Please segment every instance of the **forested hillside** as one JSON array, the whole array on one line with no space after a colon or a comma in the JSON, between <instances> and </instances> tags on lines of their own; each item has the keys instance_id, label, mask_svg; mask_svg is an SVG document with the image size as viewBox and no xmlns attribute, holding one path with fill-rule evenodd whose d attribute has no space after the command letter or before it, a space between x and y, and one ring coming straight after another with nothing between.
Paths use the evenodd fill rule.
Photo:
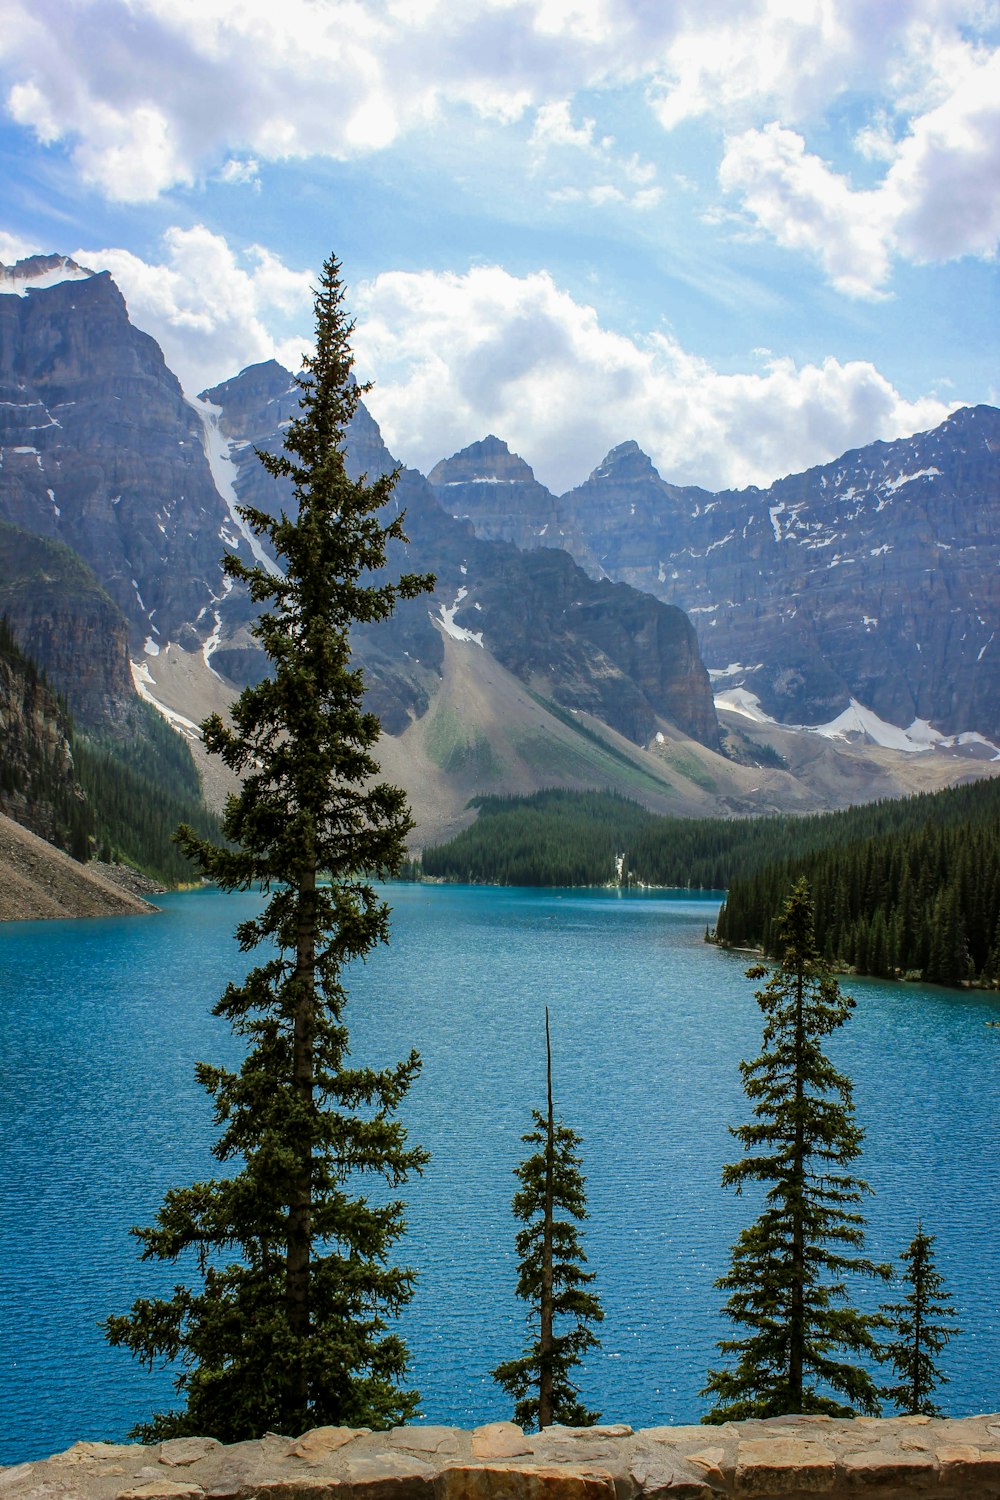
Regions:
<instances>
[{"instance_id":1,"label":"forested hillside","mask_svg":"<svg viewBox=\"0 0 1000 1500\"><path fill-rule=\"evenodd\" d=\"M484 797L476 800L478 820L449 842L425 850L422 863L425 876L472 883L535 885L600 885L616 881L616 858L624 856L622 878L625 883L720 889L787 858L797 862L811 853L934 823L949 825L966 819L968 807L992 807L1000 797L1000 779L937 793L865 804L829 814L731 819L681 819L659 816L618 795L549 790L527 797Z\"/></svg>"},{"instance_id":2,"label":"forested hillside","mask_svg":"<svg viewBox=\"0 0 1000 1500\"><path fill-rule=\"evenodd\" d=\"M187 744L171 729L153 707L139 700L129 708L133 731L126 740L110 734L77 735L74 750L79 779L92 809L95 854L100 858L128 863L154 878L169 883L182 883L194 878L190 862L173 842L173 832L184 821L206 837L219 837L218 820L202 803L200 781Z\"/></svg>"},{"instance_id":3,"label":"forested hillside","mask_svg":"<svg viewBox=\"0 0 1000 1500\"><path fill-rule=\"evenodd\" d=\"M28 656L22 652L5 617L0 614L0 812L79 859L86 859L93 830L92 811L77 781L72 750L73 724L69 711Z\"/></svg>"},{"instance_id":4,"label":"forested hillside","mask_svg":"<svg viewBox=\"0 0 1000 1500\"><path fill-rule=\"evenodd\" d=\"M856 968L859 973L890 977L912 971L931 983L956 984L971 980L993 985L1000 981L1000 783L994 780L902 803L899 823L867 838L808 854L795 854L755 874L733 880L717 924L717 939L733 945L754 945L773 953L773 919L793 880L804 873L816 900L816 940L829 961Z\"/></svg>"}]
</instances>

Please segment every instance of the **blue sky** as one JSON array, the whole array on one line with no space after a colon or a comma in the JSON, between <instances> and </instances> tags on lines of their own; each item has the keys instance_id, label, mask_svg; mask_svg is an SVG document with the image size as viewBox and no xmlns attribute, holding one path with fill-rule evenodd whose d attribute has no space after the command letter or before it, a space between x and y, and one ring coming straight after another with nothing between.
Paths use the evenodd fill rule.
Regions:
<instances>
[{"instance_id":1,"label":"blue sky","mask_svg":"<svg viewBox=\"0 0 1000 1500\"><path fill-rule=\"evenodd\" d=\"M999 401L997 255L1000 238L1000 6L968 0L424 0L6 0L0 43L0 261L54 250L115 274L135 322L155 336L190 394L272 355L292 367L309 341L311 281L330 250L341 258L354 314L359 372L377 382L369 403L395 455L419 469L492 431L505 438L557 492L582 481L614 444L635 437L667 478L715 487L766 482L861 444L935 425L954 404Z\"/></svg>"}]
</instances>

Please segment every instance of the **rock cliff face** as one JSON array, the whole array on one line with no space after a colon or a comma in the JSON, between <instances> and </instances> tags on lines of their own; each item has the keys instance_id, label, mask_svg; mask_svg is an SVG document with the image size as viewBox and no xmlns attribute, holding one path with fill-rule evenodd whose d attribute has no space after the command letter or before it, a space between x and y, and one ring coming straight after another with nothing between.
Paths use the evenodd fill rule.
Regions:
<instances>
[{"instance_id":1,"label":"rock cliff face","mask_svg":"<svg viewBox=\"0 0 1000 1500\"><path fill-rule=\"evenodd\" d=\"M0 273L0 518L41 536L63 541L92 565L105 589L127 618L133 644L175 638L187 622L207 620L207 612L220 592L219 559L225 546L241 543L226 505L213 482L201 416L185 398L154 340L132 327L120 292L108 274L88 275L62 260L37 258Z\"/></svg>"},{"instance_id":2,"label":"rock cliff face","mask_svg":"<svg viewBox=\"0 0 1000 1500\"><path fill-rule=\"evenodd\" d=\"M535 547L566 547L569 539L556 497L536 480L529 465L493 434L435 465L427 479L444 509L451 515L470 520L480 537L510 541L525 550Z\"/></svg>"},{"instance_id":3,"label":"rock cliff face","mask_svg":"<svg viewBox=\"0 0 1000 1500\"><path fill-rule=\"evenodd\" d=\"M87 728L122 724L134 699L128 652L127 624L122 613L102 589L90 569L69 548L0 522L0 615L5 616L20 646L66 699L79 723Z\"/></svg>"},{"instance_id":4,"label":"rock cliff face","mask_svg":"<svg viewBox=\"0 0 1000 1500\"><path fill-rule=\"evenodd\" d=\"M0 624L0 743L3 752L0 767L0 812L47 841L69 845L70 834L66 812L82 794L77 787L66 716L51 689L39 677L33 665L21 656L5 627Z\"/></svg>"},{"instance_id":5,"label":"rock cliff face","mask_svg":"<svg viewBox=\"0 0 1000 1500\"><path fill-rule=\"evenodd\" d=\"M409 545L390 560L390 567L437 574L435 595L404 603L387 625L357 631L358 649L370 672L372 702L389 733L398 733L424 711L442 656L442 637L446 634L489 651L508 671L567 710L586 710L637 744L646 743L664 719L707 746L717 747L719 732L708 679L692 628L682 612L621 585L590 579L565 552L551 549L526 553L511 545L478 538L469 522L445 513L428 482L415 471L403 469L392 502L405 511ZM294 412L297 397L288 373L274 364L253 367L203 397L220 411L218 422L236 471L233 483L239 497L270 511L291 503L290 491L267 475L253 453L254 446L273 450L280 442L279 426ZM348 433L348 468L353 473L383 474L397 467L368 411L360 405ZM211 660L236 678L253 673L243 644L223 642ZM527 486L535 485L526 465L492 439L493 460Z\"/></svg>"},{"instance_id":6,"label":"rock cliff face","mask_svg":"<svg viewBox=\"0 0 1000 1500\"><path fill-rule=\"evenodd\" d=\"M727 686L744 685L758 695L765 709L784 722L827 723L845 708L851 696L898 726L923 718L948 733L975 730L996 739L1000 727L1000 411L982 406L957 412L935 431L850 452L834 463L782 479L769 488L716 494L667 484L633 441L615 448L584 484L557 500L539 498L533 515L521 504L507 515L503 486L479 483L476 527L529 544L556 509L565 546L589 572L622 580L684 608L695 623L703 656ZM477 472L485 476L488 456L479 456ZM449 489L436 490L449 506Z\"/></svg>"}]
</instances>

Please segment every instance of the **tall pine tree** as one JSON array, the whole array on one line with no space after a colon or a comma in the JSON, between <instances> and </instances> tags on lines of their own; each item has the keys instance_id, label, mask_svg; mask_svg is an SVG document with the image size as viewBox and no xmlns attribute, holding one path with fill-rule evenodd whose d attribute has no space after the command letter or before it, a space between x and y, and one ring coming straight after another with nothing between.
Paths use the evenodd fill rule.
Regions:
<instances>
[{"instance_id":1,"label":"tall pine tree","mask_svg":"<svg viewBox=\"0 0 1000 1500\"><path fill-rule=\"evenodd\" d=\"M730 1271L716 1283L729 1294L724 1313L747 1330L745 1336L720 1341L720 1352L736 1357L732 1367L710 1371L705 1391L719 1402L703 1419L712 1423L795 1413L878 1414L878 1389L870 1375L849 1356L878 1357L873 1318L849 1305L846 1275L886 1276L890 1273L861 1255L865 1220L858 1207L868 1184L844 1170L860 1153L862 1132L854 1121L851 1083L822 1052L822 1040L846 1022L855 1001L841 993L815 944L813 903L806 883L800 880L786 901L776 925L780 962L756 997L764 1015L763 1052L753 1061L740 1063L744 1089L753 1106L753 1122L732 1130L747 1154L723 1169L723 1183L741 1192L747 1182L766 1187L762 1211L733 1246ZM758 980L769 973L765 966L754 966L747 976Z\"/></svg>"},{"instance_id":2,"label":"tall pine tree","mask_svg":"<svg viewBox=\"0 0 1000 1500\"><path fill-rule=\"evenodd\" d=\"M413 1295L413 1273L389 1264L390 1251L404 1230L403 1205L350 1191L355 1173L375 1173L395 1188L427 1160L393 1116L420 1066L417 1054L383 1071L349 1065L342 969L388 939L388 910L369 881L399 870L411 821L402 791L377 780L378 718L363 708L363 673L351 664L350 627L388 618L398 599L417 596L433 582L421 576L384 577L387 542L405 541L401 516L380 520L396 476L354 482L345 470L345 432L363 389L355 385L339 265L330 258L316 293L316 349L300 379L300 414L289 426L283 455L259 455L270 473L292 481L294 515L241 508L245 521L270 547L280 574L226 556L225 570L262 610L252 630L270 661L270 675L238 697L229 726L214 715L201 726L206 746L242 777L242 790L228 800L222 828L231 846L217 846L183 827L178 839L205 876L227 891L263 886L270 894L261 914L236 928L242 950L265 949L263 960L242 983L230 984L214 1009L247 1042L246 1058L238 1073L200 1063L197 1076L215 1100L216 1158L236 1168L230 1177L169 1191L153 1228L137 1230L143 1257L170 1260L195 1252L199 1287L178 1286L171 1300L139 1300L129 1314L108 1318L106 1335L150 1365L161 1358L181 1362L177 1385L187 1409L158 1415L138 1432L148 1438L197 1432L233 1441L275 1430L293 1434L323 1423L387 1427L413 1414L417 1396L400 1388L409 1362L406 1347L387 1324Z\"/></svg>"},{"instance_id":3,"label":"tall pine tree","mask_svg":"<svg viewBox=\"0 0 1000 1500\"><path fill-rule=\"evenodd\" d=\"M902 1255L905 1266L903 1278L909 1289L903 1303L883 1304L880 1310L885 1324L892 1335L885 1345L883 1358L892 1362L899 1381L881 1393L904 1413L912 1415L943 1416L941 1408L931 1400L931 1394L938 1385L948 1381L933 1360L960 1329L950 1321L954 1316L942 1278L936 1268L933 1249L934 1237L926 1234L918 1222L917 1234Z\"/></svg>"},{"instance_id":4,"label":"tall pine tree","mask_svg":"<svg viewBox=\"0 0 1000 1500\"><path fill-rule=\"evenodd\" d=\"M547 1114L533 1110L534 1129L521 1138L528 1145L540 1147L515 1169L521 1185L513 1200L513 1214L526 1226L516 1234L515 1245L521 1263L516 1294L530 1305L529 1326L537 1320L538 1334L520 1358L502 1363L491 1374L515 1400L515 1420L524 1427L536 1424L540 1430L556 1422L569 1426L590 1426L597 1422L600 1414L586 1409L569 1374L588 1351L600 1345L589 1324L604 1319L598 1296L589 1289L596 1273L588 1271L577 1224L587 1216L585 1180L580 1170L579 1136L554 1118L549 1017L546 1010ZM567 1318L572 1325L559 1332Z\"/></svg>"}]
</instances>

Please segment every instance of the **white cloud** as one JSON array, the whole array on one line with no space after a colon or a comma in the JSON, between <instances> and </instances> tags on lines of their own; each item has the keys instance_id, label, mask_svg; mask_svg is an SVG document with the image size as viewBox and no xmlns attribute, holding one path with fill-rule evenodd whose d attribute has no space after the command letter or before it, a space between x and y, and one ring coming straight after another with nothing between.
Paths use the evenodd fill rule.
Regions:
<instances>
[{"instance_id":1,"label":"white cloud","mask_svg":"<svg viewBox=\"0 0 1000 1500\"><path fill-rule=\"evenodd\" d=\"M707 117L743 129L777 117L785 127L816 118L836 98L889 91L894 109L926 111L939 105L970 44L961 37L989 24L991 7L972 0L703 0L699 7L632 0L408 0L286 0L279 8L265 0L91 0L6 0L0 56L8 113L46 143L64 142L83 178L111 198L139 200L213 176L253 182L252 163L321 155L344 159L380 150L408 132L462 111L502 125L536 116L529 157L546 135L566 148L603 149L591 116L574 124L569 101L607 89L643 87L664 126Z\"/></svg>"},{"instance_id":2,"label":"white cloud","mask_svg":"<svg viewBox=\"0 0 1000 1500\"><path fill-rule=\"evenodd\" d=\"M171 228L164 237L166 260L152 265L124 249L80 249L72 257L95 270L109 270L125 297L133 323L156 338L171 369L177 374L186 391L193 394L238 372L245 365L272 358L296 371L310 340L304 335L288 334L277 339L269 329L291 320L304 328L310 327L313 273L293 271L260 246L251 246L238 256L224 239L201 226L188 230Z\"/></svg>"},{"instance_id":3,"label":"white cloud","mask_svg":"<svg viewBox=\"0 0 1000 1500\"><path fill-rule=\"evenodd\" d=\"M851 296L876 296L890 272L890 210L882 193L854 191L845 177L835 173L817 157L806 152L802 136L773 122L762 130L752 129L730 140L718 175L723 189L740 195L743 208L758 225L786 248L804 250L820 261L835 287Z\"/></svg>"},{"instance_id":4,"label":"white cloud","mask_svg":"<svg viewBox=\"0 0 1000 1500\"><path fill-rule=\"evenodd\" d=\"M1000 49L986 55L969 49L949 97L915 121L909 134L901 143L885 184L885 192L895 206L895 238L900 251L920 261L942 260L965 254L993 255L1000 241L1000 103Z\"/></svg>"},{"instance_id":5,"label":"white cloud","mask_svg":"<svg viewBox=\"0 0 1000 1500\"><path fill-rule=\"evenodd\" d=\"M776 123L747 131L729 141L719 174L723 189L739 194L745 212L781 245L813 254L836 287L851 296L876 296L889 279L893 257L903 255L918 262L942 261L965 255L994 256L1000 243L1000 52L990 53L967 47L950 51L950 92L933 108L912 121L908 133L897 143L890 140L884 119L860 139L862 151L892 161L880 185L860 191L817 156L806 151L802 136Z\"/></svg>"},{"instance_id":6,"label":"white cloud","mask_svg":"<svg viewBox=\"0 0 1000 1500\"><path fill-rule=\"evenodd\" d=\"M545 170L549 178L563 176L563 185L548 189L548 196L553 202L584 203L597 208L608 206L629 207L644 211L657 206L663 191L655 185L656 169L652 163L642 160L636 152L622 158L615 150L616 140L612 135L596 136L596 119L588 117L579 125L574 124L569 100L549 102L537 110L529 144L533 155L532 169L537 174ZM590 177L589 183L580 179Z\"/></svg>"},{"instance_id":7,"label":"white cloud","mask_svg":"<svg viewBox=\"0 0 1000 1500\"><path fill-rule=\"evenodd\" d=\"M5 231L0 231L0 263L9 266L14 264L19 260L37 254L44 253L41 246L33 240L29 240Z\"/></svg>"},{"instance_id":8,"label":"white cloud","mask_svg":"<svg viewBox=\"0 0 1000 1500\"><path fill-rule=\"evenodd\" d=\"M651 456L665 478L712 488L769 482L780 475L831 459L853 446L934 426L950 409L934 398L908 403L870 362L833 360L798 367L789 359L771 357L762 370L723 375L660 333L638 342L602 327L594 310L576 302L544 272L517 278L498 267L477 267L465 275L396 272L382 275L352 295L358 318L355 340L361 372L377 381L369 402L391 450L402 460L425 471L437 460L494 430L530 462L541 480L558 492L580 482L610 448L633 436Z\"/></svg>"},{"instance_id":9,"label":"white cloud","mask_svg":"<svg viewBox=\"0 0 1000 1500\"><path fill-rule=\"evenodd\" d=\"M260 189L259 163L251 157L245 160L232 157L225 162L217 175L217 180L228 185L252 185L256 190Z\"/></svg>"}]
</instances>

